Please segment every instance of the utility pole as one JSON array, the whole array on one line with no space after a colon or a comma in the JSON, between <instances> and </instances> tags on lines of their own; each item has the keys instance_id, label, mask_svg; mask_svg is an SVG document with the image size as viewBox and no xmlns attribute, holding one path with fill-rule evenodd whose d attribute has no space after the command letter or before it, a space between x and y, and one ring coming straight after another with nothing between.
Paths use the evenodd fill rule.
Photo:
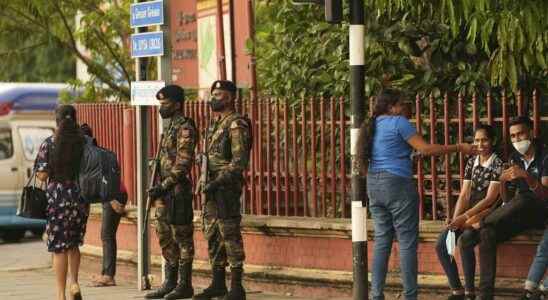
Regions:
<instances>
[{"instance_id":1,"label":"utility pole","mask_svg":"<svg viewBox=\"0 0 548 300\"><path fill-rule=\"evenodd\" d=\"M360 166L357 156L359 129L364 120L365 114L365 91L364 82L365 76L364 61L365 57L364 44L365 25L364 24L364 5L363 0L349 0L350 8L350 24L349 28L350 78L351 120L351 151L351 195L352 205L351 216L352 230L353 264L353 300L368 300L367 231L366 227L367 211L364 192L366 188L364 179L360 174Z\"/></svg>"}]
</instances>

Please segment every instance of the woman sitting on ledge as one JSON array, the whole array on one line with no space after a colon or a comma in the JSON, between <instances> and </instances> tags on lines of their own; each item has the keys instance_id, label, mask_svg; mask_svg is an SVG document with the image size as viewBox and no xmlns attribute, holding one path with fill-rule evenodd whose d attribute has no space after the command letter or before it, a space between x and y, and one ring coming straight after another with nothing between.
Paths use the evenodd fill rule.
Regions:
<instances>
[{"instance_id":1,"label":"woman sitting on ledge","mask_svg":"<svg viewBox=\"0 0 548 300\"><path fill-rule=\"evenodd\" d=\"M438 258L447 276L452 292L448 300L475 299L475 286L474 282L475 276L476 259L474 249L479 242L479 221L490 212L492 207L499 198L500 188L499 178L502 170L502 161L495 152L495 136L493 128L487 125L479 125L475 131L474 144L478 146L479 155L470 158L466 164L464 181L455 209L453 218L448 217L446 223L447 227L439 236L436 247ZM447 235L452 230L458 238L458 246L460 253L462 266L464 273L465 285L463 289L455 260L448 253L446 243Z\"/></svg>"}]
</instances>

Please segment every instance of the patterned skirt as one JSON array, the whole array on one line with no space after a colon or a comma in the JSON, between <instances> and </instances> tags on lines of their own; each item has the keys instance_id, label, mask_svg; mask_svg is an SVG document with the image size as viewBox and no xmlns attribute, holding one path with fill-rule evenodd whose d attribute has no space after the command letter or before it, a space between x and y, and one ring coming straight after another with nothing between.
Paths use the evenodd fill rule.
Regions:
<instances>
[{"instance_id":1,"label":"patterned skirt","mask_svg":"<svg viewBox=\"0 0 548 300\"><path fill-rule=\"evenodd\" d=\"M84 244L83 243L86 229L86 225L89 214L89 204L83 203L80 199L80 191L78 185L74 182L66 182L62 183L50 181L47 190L48 194L47 221L46 232L48 237L47 242L47 247L49 252L61 253L69 249L76 248Z\"/></svg>"}]
</instances>

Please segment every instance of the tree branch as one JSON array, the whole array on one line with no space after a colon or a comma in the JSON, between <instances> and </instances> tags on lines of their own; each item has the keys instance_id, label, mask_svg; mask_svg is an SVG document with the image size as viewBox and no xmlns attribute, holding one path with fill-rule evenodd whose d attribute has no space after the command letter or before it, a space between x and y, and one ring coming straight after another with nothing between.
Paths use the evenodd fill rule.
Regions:
<instances>
[{"instance_id":1,"label":"tree branch","mask_svg":"<svg viewBox=\"0 0 548 300\"><path fill-rule=\"evenodd\" d=\"M113 49L108 41L104 39L101 32L97 29L96 28L93 30L98 39L105 45L111 55L121 68L125 76L128 83L130 83L132 79L124 64L119 56L114 49Z\"/></svg>"},{"instance_id":2,"label":"tree branch","mask_svg":"<svg viewBox=\"0 0 548 300\"><path fill-rule=\"evenodd\" d=\"M70 42L68 43L58 38L62 43L67 44L78 57L80 59L90 68L100 80L112 89L119 92L124 96L128 98L130 97L129 89L120 86L116 84L111 76L104 74L108 74L107 70L101 66L84 56L78 48L72 29L68 23L66 17L61 9L55 1L52 1L53 4L61 18L66 31L69 34Z\"/></svg>"}]
</instances>

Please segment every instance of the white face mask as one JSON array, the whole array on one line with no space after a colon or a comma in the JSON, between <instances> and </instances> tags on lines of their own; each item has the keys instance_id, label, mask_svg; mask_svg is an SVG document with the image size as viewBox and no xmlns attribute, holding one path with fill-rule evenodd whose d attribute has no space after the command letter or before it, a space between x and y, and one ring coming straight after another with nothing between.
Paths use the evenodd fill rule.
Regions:
<instances>
[{"instance_id":1,"label":"white face mask","mask_svg":"<svg viewBox=\"0 0 548 300\"><path fill-rule=\"evenodd\" d=\"M528 150L531 144L531 141L529 140L523 140L521 141L512 143L513 146L520 154L525 155L525 154Z\"/></svg>"}]
</instances>

